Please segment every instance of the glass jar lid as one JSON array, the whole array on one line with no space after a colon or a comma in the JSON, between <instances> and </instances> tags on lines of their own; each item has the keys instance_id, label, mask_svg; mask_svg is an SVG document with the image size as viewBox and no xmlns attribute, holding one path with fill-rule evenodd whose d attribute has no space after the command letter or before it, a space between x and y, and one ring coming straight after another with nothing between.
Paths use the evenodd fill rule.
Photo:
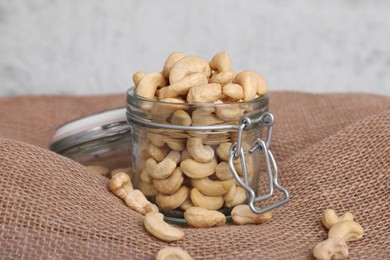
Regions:
<instances>
[{"instance_id":1,"label":"glass jar lid","mask_svg":"<svg viewBox=\"0 0 390 260\"><path fill-rule=\"evenodd\" d=\"M117 108L79 118L65 124L58 128L54 136L49 149L60 154L61 154L72 148L86 144L91 142L95 142L100 140L109 138L112 140L119 139L131 131L131 127L128 123L126 117L126 108Z\"/></svg>"}]
</instances>

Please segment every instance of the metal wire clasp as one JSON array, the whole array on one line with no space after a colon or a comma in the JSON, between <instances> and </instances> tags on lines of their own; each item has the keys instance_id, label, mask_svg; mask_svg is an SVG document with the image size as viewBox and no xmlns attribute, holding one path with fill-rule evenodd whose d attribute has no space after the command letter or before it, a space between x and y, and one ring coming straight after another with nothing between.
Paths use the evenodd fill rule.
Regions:
<instances>
[{"instance_id":1,"label":"metal wire clasp","mask_svg":"<svg viewBox=\"0 0 390 260\"><path fill-rule=\"evenodd\" d=\"M248 205L253 213L260 214L280 206L288 202L289 200L289 194L287 190L278 183L278 169L273 155L269 148L272 135L272 129L274 122L274 116L269 112L265 112L258 118L252 119L248 116L242 117L238 129L238 135L237 142L232 144L230 148L229 161L229 166L232 173L237 182L247 191ZM250 187L248 179L248 173L245 158L246 153L250 154L256 151L264 154L266 170L268 179L269 189L267 194L256 196L256 192ZM243 132L250 130L253 126L259 124L267 129L266 141L264 141L260 138L257 138L256 140L248 151L244 151L242 146ZM284 199L280 200L273 204L268 205L262 208L256 208L254 203L260 201L264 201L270 198L274 192L274 186L284 194ZM234 163L235 159L240 159L243 178L239 175L235 168Z\"/></svg>"}]
</instances>

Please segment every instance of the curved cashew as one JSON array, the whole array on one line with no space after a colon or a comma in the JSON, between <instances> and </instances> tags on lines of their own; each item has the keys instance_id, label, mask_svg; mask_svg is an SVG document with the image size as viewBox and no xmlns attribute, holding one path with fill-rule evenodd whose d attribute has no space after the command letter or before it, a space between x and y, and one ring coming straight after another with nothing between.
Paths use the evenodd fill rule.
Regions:
<instances>
[{"instance_id":1,"label":"curved cashew","mask_svg":"<svg viewBox=\"0 0 390 260\"><path fill-rule=\"evenodd\" d=\"M240 108L239 104L238 104L230 103L232 104L218 105L215 108L215 112L217 116L225 121L237 121L243 114L244 112L245 111Z\"/></svg>"},{"instance_id":2,"label":"curved cashew","mask_svg":"<svg viewBox=\"0 0 390 260\"><path fill-rule=\"evenodd\" d=\"M150 142L154 145L158 147L163 147L165 145L165 141L164 143L163 138L161 134L160 133L148 132L147 133L147 137L149 141L150 139Z\"/></svg>"},{"instance_id":3,"label":"curved cashew","mask_svg":"<svg viewBox=\"0 0 390 260\"><path fill-rule=\"evenodd\" d=\"M253 71L249 70L245 70L244 72L247 72L255 78L257 85L257 94L261 96L262 95L266 93L267 93L268 88L267 84L263 78L257 73Z\"/></svg>"},{"instance_id":4,"label":"curved cashew","mask_svg":"<svg viewBox=\"0 0 390 260\"><path fill-rule=\"evenodd\" d=\"M158 252L155 258L155 260L192 260L193 258L184 250L178 247L165 247Z\"/></svg>"},{"instance_id":5,"label":"curved cashew","mask_svg":"<svg viewBox=\"0 0 390 260\"><path fill-rule=\"evenodd\" d=\"M215 171L217 178L221 180L227 180L233 178L233 175L230 169L228 162L223 161L216 166Z\"/></svg>"},{"instance_id":6,"label":"curved cashew","mask_svg":"<svg viewBox=\"0 0 390 260\"><path fill-rule=\"evenodd\" d=\"M257 84L256 80L252 74L246 71L236 74L236 75L232 83L236 83L242 86L244 94L244 96L243 100L246 101L253 100L255 97L257 93Z\"/></svg>"},{"instance_id":7,"label":"curved cashew","mask_svg":"<svg viewBox=\"0 0 390 260\"><path fill-rule=\"evenodd\" d=\"M231 61L229 55L225 52L220 52L215 55L212 58L210 62L210 65L211 69L212 69L218 73L225 71L230 71L231 69Z\"/></svg>"},{"instance_id":8,"label":"curved cashew","mask_svg":"<svg viewBox=\"0 0 390 260\"><path fill-rule=\"evenodd\" d=\"M191 193L191 200L193 204L197 207L200 207L211 210L215 210L219 209L223 206L224 202L222 196L208 196L204 195L196 188L192 188Z\"/></svg>"},{"instance_id":9,"label":"curved cashew","mask_svg":"<svg viewBox=\"0 0 390 260\"><path fill-rule=\"evenodd\" d=\"M269 221L272 217L272 211L268 211L262 214L256 214L251 211L248 205L236 205L231 212L231 215L234 222L241 225L244 224L260 224Z\"/></svg>"},{"instance_id":10,"label":"curved cashew","mask_svg":"<svg viewBox=\"0 0 390 260\"><path fill-rule=\"evenodd\" d=\"M326 260L337 259L345 259L347 258L349 253L348 250L346 243L343 239L337 238L330 238L328 239L323 241L316 245L313 250L313 254L316 259Z\"/></svg>"},{"instance_id":11,"label":"curved cashew","mask_svg":"<svg viewBox=\"0 0 390 260\"><path fill-rule=\"evenodd\" d=\"M234 101L241 100L244 98L244 94L243 89L240 85L231 83L227 84L222 87L222 93L230 98Z\"/></svg>"},{"instance_id":12,"label":"curved cashew","mask_svg":"<svg viewBox=\"0 0 390 260\"><path fill-rule=\"evenodd\" d=\"M353 216L351 212L347 212L340 217L339 218L333 209L326 209L323 216L322 222L325 227L329 229L335 224L338 222L345 220L353 220Z\"/></svg>"},{"instance_id":13,"label":"curved cashew","mask_svg":"<svg viewBox=\"0 0 390 260\"><path fill-rule=\"evenodd\" d=\"M191 74L198 73L204 73L207 78L209 78L211 74L211 69L209 64L208 61L196 56L185 56L179 60L173 65L169 74L169 80L170 84L177 82L187 76Z\"/></svg>"},{"instance_id":14,"label":"curved cashew","mask_svg":"<svg viewBox=\"0 0 390 260\"><path fill-rule=\"evenodd\" d=\"M207 177L199 179L192 179L191 182L193 187L198 189L201 193L207 196L220 196L226 193L230 190L232 185L236 186L235 185L235 182L233 180L225 181L214 181Z\"/></svg>"},{"instance_id":15,"label":"curved cashew","mask_svg":"<svg viewBox=\"0 0 390 260\"><path fill-rule=\"evenodd\" d=\"M216 152L218 156L221 160L228 161L229 159L230 152L230 148L232 144L231 142L226 142L222 143L217 147Z\"/></svg>"},{"instance_id":16,"label":"curved cashew","mask_svg":"<svg viewBox=\"0 0 390 260\"><path fill-rule=\"evenodd\" d=\"M99 165L87 165L86 167L93 172L99 175L101 175L107 177L109 176L110 172L110 171L107 167Z\"/></svg>"},{"instance_id":17,"label":"curved cashew","mask_svg":"<svg viewBox=\"0 0 390 260\"><path fill-rule=\"evenodd\" d=\"M148 213L149 212L158 212L158 210L157 206L148 201L143 193L139 190L135 189L127 194L127 195L124 199L125 203L132 209L144 215Z\"/></svg>"},{"instance_id":18,"label":"curved cashew","mask_svg":"<svg viewBox=\"0 0 390 260\"><path fill-rule=\"evenodd\" d=\"M170 151L168 147L166 146L159 147L151 143L148 147L148 154L154 159L159 162L163 160L166 156L169 151Z\"/></svg>"},{"instance_id":19,"label":"curved cashew","mask_svg":"<svg viewBox=\"0 0 390 260\"><path fill-rule=\"evenodd\" d=\"M183 231L170 225L164 221L164 217L163 214L156 212L151 212L147 214L146 213L144 220L144 226L148 233L157 238L161 240L170 242L171 241L175 241L183 239L185 235Z\"/></svg>"},{"instance_id":20,"label":"curved cashew","mask_svg":"<svg viewBox=\"0 0 390 260\"><path fill-rule=\"evenodd\" d=\"M111 191L116 195L122 199L126 197L129 192L133 191L133 186L130 178L128 174L124 172L119 172L114 175L111 179L109 184L110 188Z\"/></svg>"},{"instance_id":21,"label":"curved cashew","mask_svg":"<svg viewBox=\"0 0 390 260\"><path fill-rule=\"evenodd\" d=\"M164 90L162 94L161 92L161 97L169 98L170 97L176 97L180 95L187 95L190 89L195 86L198 85L203 85L208 83L208 80L204 73L195 73L189 75L178 81L164 88Z\"/></svg>"},{"instance_id":22,"label":"curved cashew","mask_svg":"<svg viewBox=\"0 0 390 260\"><path fill-rule=\"evenodd\" d=\"M196 160L191 159L187 159L181 162L180 166L184 174L189 177L195 179L203 178L211 175L214 173L217 162L215 158L214 157L211 161L204 163L197 162Z\"/></svg>"},{"instance_id":23,"label":"curved cashew","mask_svg":"<svg viewBox=\"0 0 390 260\"><path fill-rule=\"evenodd\" d=\"M156 197L156 202L159 207L169 210L177 208L184 203L184 202L188 197L189 193L189 189L185 186L181 186L177 191L176 193L170 195L166 195L162 193L158 193Z\"/></svg>"},{"instance_id":24,"label":"curved cashew","mask_svg":"<svg viewBox=\"0 0 390 260\"><path fill-rule=\"evenodd\" d=\"M192 124L192 120L188 113L186 111L182 110L178 110L174 112L171 118L171 124L183 126L189 126Z\"/></svg>"},{"instance_id":25,"label":"curved cashew","mask_svg":"<svg viewBox=\"0 0 390 260\"><path fill-rule=\"evenodd\" d=\"M188 197L180 206L180 210L181 208L184 212L185 211L190 208L195 206L193 204L191 201L190 197Z\"/></svg>"},{"instance_id":26,"label":"curved cashew","mask_svg":"<svg viewBox=\"0 0 390 260\"><path fill-rule=\"evenodd\" d=\"M204 106L206 107L202 107L195 109L192 113L192 124L193 126L200 125L213 125L223 123L224 121L220 119L214 114L215 110L213 107L209 106Z\"/></svg>"},{"instance_id":27,"label":"curved cashew","mask_svg":"<svg viewBox=\"0 0 390 260\"><path fill-rule=\"evenodd\" d=\"M217 83L221 85L221 86L225 86L227 84L232 83L233 80L236 74L235 72L230 70L231 71L225 71L212 75L212 76L209 81L209 83Z\"/></svg>"},{"instance_id":28,"label":"curved cashew","mask_svg":"<svg viewBox=\"0 0 390 260\"><path fill-rule=\"evenodd\" d=\"M203 139L201 138L191 137L193 138L188 138L187 141L186 145L188 153L190 154L192 158L199 162L206 162L211 161L214 157L214 150L211 146L205 145L203 145Z\"/></svg>"},{"instance_id":29,"label":"curved cashew","mask_svg":"<svg viewBox=\"0 0 390 260\"><path fill-rule=\"evenodd\" d=\"M145 74L145 75L140 81L135 90L135 94L139 96L141 96L145 98L154 99L155 94L158 87L161 87L166 86L166 81L162 74L160 73L148 73L150 74Z\"/></svg>"},{"instance_id":30,"label":"curved cashew","mask_svg":"<svg viewBox=\"0 0 390 260\"><path fill-rule=\"evenodd\" d=\"M361 225L354 221L350 220L344 220L334 224L329 230L328 234L328 238L342 238L345 242L354 241L361 239L363 236L363 229Z\"/></svg>"},{"instance_id":31,"label":"curved cashew","mask_svg":"<svg viewBox=\"0 0 390 260\"><path fill-rule=\"evenodd\" d=\"M188 225L194 227L201 228L224 225L226 222L226 218L224 214L215 210L210 210L200 207L192 207L188 209L184 212L184 217Z\"/></svg>"},{"instance_id":32,"label":"curved cashew","mask_svg":"<svg viewBox=\"0 0 390 260\"><path fill-rule=\"evenodd\" d=\"M155 179L153 180L153 184L156 189L160 192L164 193L165 194L173 194L178 191L178 190L183 182L184 178L181 170L178 166L173 172L170 177L161 180Z\"/></svg>"},{"instance_id":33,"label":"curved cashew","mask_svg":"<svg viewBox=\"0 0 390 260\"><path fill-rule=\"evenodd\" d=\"M161 162L157 163L153 158L149 158L145 163L146 169L152 178L157 179L164 179L170 176L176 168L178 162L180 162L180 156L181 156L180 152L174 151L170 151L168 154Z\"/></svg>"},{"instance_id":34,"label":"curved cashew","mask_svg":"<svg viewBox=\"0 0 390 260\"><path fill-rule=\"evenodd\" d=\"M135 85L136 86L138 86L140 81L141 81L142 78L146 75L145 72L141 71L137 71L139 72L134 73L132 78Z\"/></svg>"},{"instance_id":35,"label":"curved cashew","mask_svg":"<svg viewBox=\"0 0 390 260\"><path fill-rule=\"evenodd\" d=\"M246 192L244 188L240 187L236 187L236 192L232 201L226 201L225 205L230 208L238 205L243 203L247 198Z\"/></svg>"},{"instance_id":36,"label":"curved cashew","mask_svg":"<svg viewBox=\"0 0 390 260\"><path fill-rule=\"evenodd\" d=\"M179 52L172 52L168 57L163 67L162 73L164 77L168 79L169 77L170 72L173 65L178 61L185 56L183 53Z\"/></svg>"},{"instance_id":37,"label":"curved cashew","mask_svg":"<svg viewBox=\"0 0 390 260\"><path fill-rule=\"evenodd\" d=\"M222 93L222 88L220 84L216 83L210 83L208 84L198 85L191 88L188 93L187 98L188 103L211 103L217 100L221 97Z\"/></svg>"}]
</instances>

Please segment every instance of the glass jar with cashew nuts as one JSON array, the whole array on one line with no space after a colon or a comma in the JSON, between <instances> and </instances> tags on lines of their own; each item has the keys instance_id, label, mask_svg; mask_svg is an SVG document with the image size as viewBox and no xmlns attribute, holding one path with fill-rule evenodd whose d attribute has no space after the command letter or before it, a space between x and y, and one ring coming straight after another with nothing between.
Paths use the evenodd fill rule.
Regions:
<instances>
[{"instance_id":1,"label":"glass jar with cashew nuts","mask_svg":"<svg viewBox=\"0 0 390 260\"><path fill-rule=\"evenodd\" d=\"M184 211L192 206L221 211L228 216L233 207L246 202L246 191L236 182L228 165L230 145L237 141L237 130L220 130L212 127L232 123L239 124L239 117L230 119L217 117L218 111L241 110L240 114L256 113L261 114L268 110L268 95L264 95L256 100L246 102L227 104L220 103L214 104L203 104L171 103L146 99L135 95L132 87L127 94L127 110L129 121L132 127L132 149L133 185L144 193L147 198L158 206L161 212L167 217L180 222L183 218ZM246 161L250 186L256 191L258 187L258 172L261 160L260 154L254 153L246 156ZM256 128L244 133L243 142L244 147L248 148L257 138L262 138L262 129ZM159 127L160 125L171 126L211 126L205 130L180 129ZM238 174L242 174L240 160L234 160Z\"/></svg>"},{"instance_id":2,"label":"glass jar with cashew nuts","mask_svg":"<svg viewBox=\"0 0 390 260\"><path fill-rule=\"evenodd\" d=\"M267 86L262 77L253 71L247 70L236 73L231 69L230 58L225 52L218 53L209 61L196 56L186 56L176 51L168 57L161 72L157 73L136 72L133 76L134 86L127 91L127 119L131 126L133 183L135 187L143 192L151 202L156 204L168 220L183 222L184 212L193 206L222 212L229 218L230 212L235 206L249 202L252 211L255 196L259 186L259 170L264 157L261 153L249 152L258 141L263 139L263 124L258 119L268 111L268 101ZM242 118L255 118L248 128L242 123ZM272 177L268 166L269 183L277 185L276 174ZM267 147L269 144L269 131L267 131ZM237 147L236 152L232 153L232 147ZM264 199L270 197L271 193L261 198Z\"/></svg>"}]
</instances>

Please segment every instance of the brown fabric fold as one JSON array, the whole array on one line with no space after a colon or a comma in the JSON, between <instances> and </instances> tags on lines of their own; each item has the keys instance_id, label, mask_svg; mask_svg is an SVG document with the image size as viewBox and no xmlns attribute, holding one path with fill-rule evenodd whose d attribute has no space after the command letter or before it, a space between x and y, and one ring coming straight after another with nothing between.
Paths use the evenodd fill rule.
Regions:
<instances>
[{"instance_id":1,"label":"brown fabric fold","mask_svg":"<svg viewBox=\"0 0 390 260\"><path fill-rule=\"evenodd\" d=\"M327 208L334 208L339 214L350 210L366 232L362 240L348 243L351 259L387 259L390 252L390 97L365 94L315 94L292 92L271 92L270 97L270 110L275 116L276 120L271 148L280 167L279 182L291 192L291 202L273 211L273 219L265 224L239 226L230 223L222 227L199 229L182 227L187 235L183 241L166 243L151 237L143 228L141 215L131 210L108 189L108 179L94 174L78 163L47 150L48 146L56 128L69 120L106 109L124 106L124 95L89 96L80 97L68 96L21 96L0 98L0 186L0 259L39 259L43 258L66 259L152 259L158 250L168 245L183 247L194 259L313 259L311 249L319 242L326 239L327 231L321 224L322 212Z\"/></svg>"}]
</instances>

